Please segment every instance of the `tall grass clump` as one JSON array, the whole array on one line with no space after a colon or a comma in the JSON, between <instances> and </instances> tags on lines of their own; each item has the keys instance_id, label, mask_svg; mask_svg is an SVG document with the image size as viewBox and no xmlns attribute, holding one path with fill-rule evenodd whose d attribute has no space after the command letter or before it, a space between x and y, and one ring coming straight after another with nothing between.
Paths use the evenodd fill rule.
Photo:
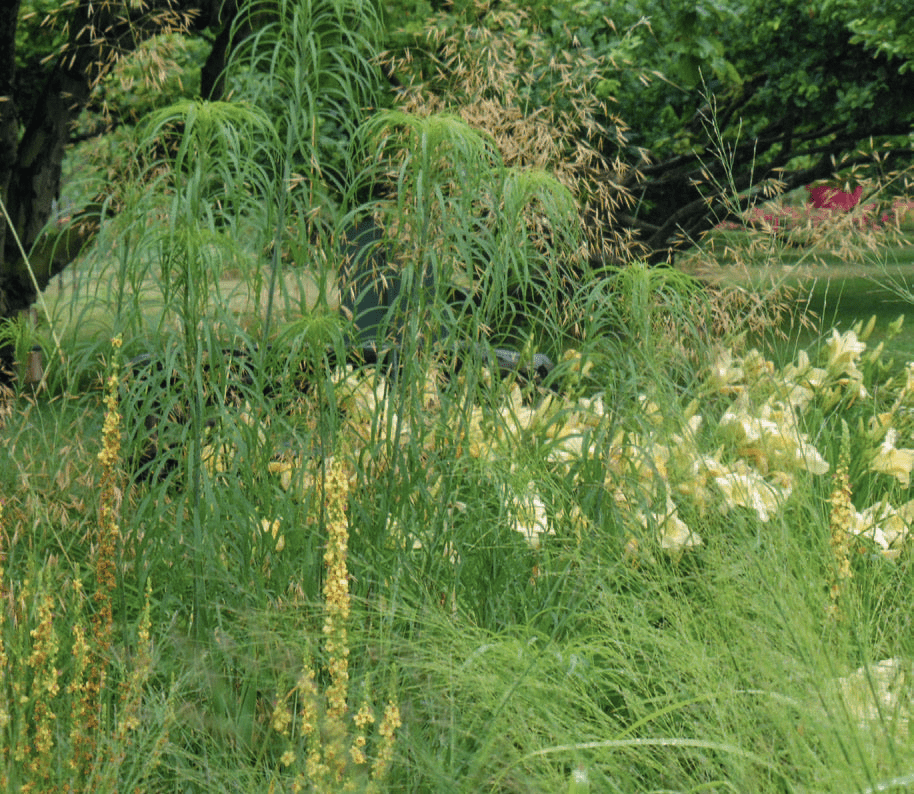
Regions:
<instances>
[{"instance_id":1,"label":"tall grass clump","mask_svg":"<svg viewBox=\"0 0 914 794\"><path fill-rule=\"evenodd\" d=\"M616 213L630 210L635 204L630 190L635 171L605 153L626 146L627 126L612 110L612 99L598 89L605 84L605 76L620 68L609 57L561 47L544 31L539 29L529 10L513 3L470 3L457 15L461 22L454 25L452 8L427 15L421 24L396 33L402 47L384 54L385 65L403 85L397 96L397 108L421 116L446 113L455 115L471 126L491 135L508 168L548 170L581 204L581 245L587 244L587 258L601 262L625 262L641 255L636 243L611 223ZM414 57L414 50L423 53L423 58Z\"/></svg>"}]
</instances>

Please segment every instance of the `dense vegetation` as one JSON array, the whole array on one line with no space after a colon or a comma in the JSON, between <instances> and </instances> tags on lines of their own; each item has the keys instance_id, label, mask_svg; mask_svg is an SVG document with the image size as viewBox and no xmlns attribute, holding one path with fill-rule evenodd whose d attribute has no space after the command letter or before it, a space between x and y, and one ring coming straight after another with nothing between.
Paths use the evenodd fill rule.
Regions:
<instances>
[{"instance_id":1,"label":"dense vegetation","mask_svg":"<svg viewBox=\"0 0 914 794\"><path fill-rule=\"evenodd\" d=\"M678 235L737 217L747 228L717 228L692 251L689 272L768 273L818 259L883 267L912 233L903 156L910 153L909 111L882 91L906 89L914 48L902 3L805 2L629 3L610 21L602 3L446 4L282 0L259 4L23 4L9 54L59 80L63 63L83 90L51 128L26 129L1 161L0 195L12 213L3 259L4 314L40 294L36 313L7 318L0 329L13 369L0 413L0 783L11 791L901 791L914 780L909 731L914 649L910 620L914 365L892 358L905 320L813 327L802 345L779 334L789 321L811 323L781 284L724 288L646 261ZM762 195L819 178L866 185L867 201L851 212L803 212L792 195L761 207ZM29 217L27 166L55 167L49 141L66 133L59 197ZM383 322L359 328L351 276L373 270L391 284ZM16 119L41 117L44 94L16 76ZM697 199L704 207L698 227L659 227Z\"/></svg>"}]
</instances>

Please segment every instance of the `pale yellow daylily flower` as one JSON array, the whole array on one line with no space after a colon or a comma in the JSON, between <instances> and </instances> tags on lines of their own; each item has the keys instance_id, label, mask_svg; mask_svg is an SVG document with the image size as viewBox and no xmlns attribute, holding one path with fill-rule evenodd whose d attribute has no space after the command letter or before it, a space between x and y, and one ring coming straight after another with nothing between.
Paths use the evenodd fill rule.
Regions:
<instances>
[{"instance_id":1,"label":"pale yellow daylily flower","mask_svg":"<svg viewBox=\"0 0 914 794\"><path fill-rule=\"evenodd\" d=\"M581 434L563 436L549 451L548 458L549 462L562 463L566 463L582 460L585 452L584 445L584 436ZM591 444L587 450L589 459L594 456L594 448Z\"/></svg>"},{"instance_id":2,"label":"pale yellow daylily flower","mask_svg":"<svg viewBox=\"0 0 914 794\"><path fill-rule=\"evenodd\" d=\"M746 388L743 384L744 374L742 367L734 362L732 353L728 348L719 351L711 369L707 384L711 391L727 394L739 393Z\"/></svg>"},{"instance_id":3,"label":"pale yellow daylily flower","mask_svg":"<svg viewBox=\"0 0 914 794\"><path fill-rule=\"evenodd\" d=\"M861 730L882 732L887 724L893 725L900 735L907 737L911 715L911 663L898 658L891 658L858 669L850 675L837 679L838 691L844 702L848 712L855 718Z\"/></svg>"},{"instance_id":4,"label":"pale yellow daylily flower","mask_svg":"<svg viewBox=\"0 0 914 794\"><path fill-rule=\"evenodd\" d=\"M804 409L814 397L815 393L828 377L825 369L813 367L806 351L799 351L796 363L786 365L781 372L782 383L779 388L785 403L799 410Z\"/></svg>"},{"instance_id":5,"label":"pale yellow daylily flower","mask_svg":"<svg viewBox=\"0 0 914 794\"><path fill-rule=\"evenodd\" d=\"M895 417L892 412L883 412L870 417L868 421L867 435L869 439L875 442L884 439L887 432L892 426Z\"/></svg>"},{"instance_id":6,"label":"pale yellow daylily flower","mask_svg":"<svg viewBox=\"0 0 914 794\"><path fill-rule=\"evenodd\" d=\"M868 538L873 541L883 555L890 559L895 559L900 556L903 544L908 534L908 524L900 512L890 505L887 501L883 500L855 515L851 530L852 534Z\"/></svg>"},{"instance_id":7,"label":"pale yellow daylily flower","mask_svg":"<svg viewBox=\"0 0 914 794\"><path fill-rule=\"evenodd\" d=\"M734 440L741 455L754 460L759 468L765 471L778 469L782 470L803 469L816 474L825 474L829 469L829 465L798 427L793 410L780 405L767 403L762 406L759 417L748 414L743 406L727 411L721 419L720 425Z\"/></svg>"},{"instance_id":8,"label":"pale yellow daylily flower","mask_svg":"<svg viewBox=\"0 0 914 794\"><path fill-rule=\"evenodd\" d=\"M660 526L660 544L662 549L675 553L687 548L695 547L702 544L702 539L697 533L693 532L679 516L677 507L668 494L666 500L666 511L662 514L655 514L654 517Z\"/></svg>"},{"instance_id":9,"label":"pale yellow daylily flower","mask_svg":"<svg viewBox=\"0 0 914 794\"><path fill-rule=\"evenodd\" d=\"M710 459L709 471L716 485L723 492L728 507L743 506L754 510L762 522L767 522L771 516L778 512L792 491L792 483L787 475L779 474L771 479L767 480L741 460L729 467Z\"/></svg>"},{"instance_id":10,"label":"pale yellow daylily flower","mask_svg":"<svg viewBox=\"0 0 914 794\"><path fill-rule=\"evenodd\" d=\"M540 548L542 535L554 535L555 531L549 520L544 504L536 492L529 492L523 496L515 496L513 505L516 520L514 529L521 533L532 549Z\"/></svg>"},{"instance_id":11,"label":"pale yellow daylily flower","mask_svg":"<svg viewBox=\"0 0 914 794\"><path fill-rule=\"evenodd\" d=\"M767 359L756 349L752 349L743 356L742 365L746 381L749 385L753 385L759 381L769 378L774 372L774 366L772 362Z\"/></svg>"},{"instance_id":12,"label":"pale yellow daylily flower","mask_svg":"<svg viewBox=\"0 0 914 794\"><path fill-rule=\"evenodd\" d=\"M888 474L895 477L904 488L910 484L910 475L914 465L914 449L905 448L899 449L895 447L897 432L895 428L891 427L887 430L884 439L871 464L871 471Z\"/></svg>"},{"instance_id":13,"label":"pale yellow daylily flower","mask_svg":"<svg viewBox=\"0 0 914 794\"><path fill-rule=\"evenodd\" d=\"M711 472L721 470L722 466L719 459L722 449L712 456L695 455L690 462L688 471L679 470L679 477L674 488L676 493L690 500L691 504L697 508L701 514L706 513L712 500L711 479Z\"/></svg>"},{"instance_id":14,"label":"pale yellow daylily flower","mask_svg":"<svg viewBox=\"0 0 914 794\"><path fill-rule=\"evenodd\" d=\"M856 367L860 356L866 349L866 344L858 340L855 332L850 330L841 335L837 329L833 329L832 334L826 345L828 356L827 370L830 375L835 376L845 374L849 375L855 380L854 375L860 374Z\"/></svg>"},{"instance_id":15,"label":"pale yellow daylily flower","mask_svg":"<svg viewBox=\"0 0 914 794\"><path fill-rule=\"evenodd\" d=\"M649 530L653 527L657 527L659 531L658 539L661 549L674 554L702 544L701 536L691 530L679 516L676 505L667 493L665 497L665 508L659 511L651 511L649 517L639 510L633 511L633 515L644 528ZM630 538L626 545L626 556L637 555L638 541L634 538ZM625 503L616 500L620 505Z\"/></svg>"},{"instance_id":16,"label":"pale yellow daylily flower","mask_svg":"<svg viewBox=\"0 0 914 794\"><path fill-rule=\"evenodd\" d=\"M640 415L653 425L658 426L662 424L663 420L663 414L658 404L651 399L647 395L641 394L637 397L639 405L639 411Z\"/></svg>"},{"instance_id":17,"label":"pale yellow daylily flower","mask_svg":"<svg viewBox=\"0 0 914 794\"><path fill-rule=\"evenodd\" d=\"M279 531L281 523L281 519L276 519L272 521L265 519L261 519L261 532L265 535L271 536L276 543L275 548L276 552L281 552L284 548L285 543L284 536ZM255 543L257 541L255 533Z\"/></svg>"}]
</instances>

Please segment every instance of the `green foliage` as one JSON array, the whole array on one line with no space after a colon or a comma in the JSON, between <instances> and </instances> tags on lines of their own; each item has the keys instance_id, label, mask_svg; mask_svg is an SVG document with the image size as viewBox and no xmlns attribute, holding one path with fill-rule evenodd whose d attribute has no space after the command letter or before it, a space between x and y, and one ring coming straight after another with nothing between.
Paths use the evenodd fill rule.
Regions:
<instances>
[{"instance_id":1,"label":"green foliage","mask_svg":"<svg viewBox=\"0 0 914 794\"><path fill-rule=\"evenodd\" d=\"M227 86L233 97L253 103L274 120L289 168L294 173L301 173L309 185L311 207L326 201L323 190L343 191L350 175L347 154L350 139L371 108L379 102L379 72L374 59L379 49L380 20L374 3L367 0L318 0L306 3L270 0L247 5L236 21L237 45L227 69ZM253 30L250 36L243 36L248 24Z\"/></svg>"},{"instance_id":2,"label":"green foliage","mask_svg":"<svg viewBox=\"0 0 914 794\"><path fill-rule=\"evenodd\" d=\"M910 70L914 64L914 30L911 25L909 7L901 0L887 0L877 4L853 2L853 0L826 0L820 4L823 16L840 21L853 33L851 44L863 44L866 48L885 55L897 63L900 59L899 71L903 73Z\"/></svg>"},{"instance_id":3,"label":"green foliage","mask_svg":"<svg viewBox=\"0 0 914 794\"><path fill-rule=\"evenodd\" d=\"M61 302L74 317L66 345L76 385L119 370L102 411L96 390L1 404L6 443L0 451L0 753L37 764L0 767L1 782L14 787L26 773L46 788L72 784L73 727L84 694L74 639L104 613L74 582L97 584L100 437L110 454L112 398L123 414L125 433L108 477L123 475L110 640L93 660L111 675L99 702L97 762L78 780L89 790L244 791L318 786L302 747L333 748L361 702L394 692L405 724L396 732L389 790L462 791L848 790L879 790L910 776L907 683L869 711L843 694L843 682L884 659L903 671L914 656L906 597L913 583L906 500L910 491L913 379L859 344L865 329L828 336L805 358L795 349L778 366L721 333L709 293L678 271L641 266L596 273L580 267L579 195L545 169L506 160L495 139L452 113L367 112L377 97L370 54L377 20L366 6L342 2L258 5L264 19L230 65L229 83L244 102L183 102L149 114L137 146L143 173ZM335 310L341 231L365 216L380 222L392 265L413 301L400 303L400 358L390 371L344 364L351 324ZM665 62L681 84L652 83L640 112L688 84L690 57L712 65L737 17L707 3L666 9L688 32ZM842 419L847 427L854 512L885 504L853 526L852 576L835 599L834 482ZM491 372L486 346L510 338L524 357L544 348L559 361L547 388ZM597 4L535 5L535 20L553 19L552 40L527 27L516 31L521 54L561 47L574 13L597 15ZM347 655L325 644L328 591L351 594ZM644 25L614 39L608 25L580 45L633 53L648 47ZM755 73L727 50L714 80L737 89ZM349 681L346 721L326 717L343 658ZM325 555L345 524L349 567L330 576ZM815 103L832 89L811 69L791 88ZM544 102L559 87L542 71L519 97ZM769 21L751 34L769 44L804 31ZM52 723L47 708L61 714L51 753L34 741ZM613 93L635 74L605 73L602 91ZM320 720L309 722L312 691L325 693ZM688 114L683 103L667 113L665 135ZM1 332L25 346L29 329L10 326ZM124 333L122 349L106 339Z\"/></svg>"}]
</instances>

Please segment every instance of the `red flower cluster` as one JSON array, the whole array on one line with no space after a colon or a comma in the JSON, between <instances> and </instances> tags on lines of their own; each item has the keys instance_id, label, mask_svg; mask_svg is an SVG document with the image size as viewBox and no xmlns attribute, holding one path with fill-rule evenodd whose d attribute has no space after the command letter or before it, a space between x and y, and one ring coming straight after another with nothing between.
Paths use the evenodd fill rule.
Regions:
<instances>
[{"instance_id":1,"label":"red flower cluster","mask_svg":"<svg viewBox=\"0 0 914 794\"><path fill-rule=\"evenodd\" d=\"M862 195L863 187L858 184L853 193L849 193L823 185L821 186L805 186L810 195L808 201L815 209L837 209L845 211L850 211L858 204Z\"/></svg>"},{"instance_id":2,"label":"red flower cluster","mask_svg":"<svg viewBox=\"0 0 914 794\"><path fill-rule=\"evenodd\" d=\"M858 207L864 188L858 185L852 193L825 185L810 186L805 188L810 194L805 208L785 207L776 212L758 207L754 207L744 214L742 224L730 221L726 221L717 225L717 229L741 229L750 226L761 226L776 234L783 229L794 227L807 220L815 227L838 213L847 213ZM861 228L878 229L901 218L914 208L914 202L896 198L890 211L877 218L878 204L872 203L862 206L859 216L854 219L855 225Z\"/></svg>"}]
</instances>

